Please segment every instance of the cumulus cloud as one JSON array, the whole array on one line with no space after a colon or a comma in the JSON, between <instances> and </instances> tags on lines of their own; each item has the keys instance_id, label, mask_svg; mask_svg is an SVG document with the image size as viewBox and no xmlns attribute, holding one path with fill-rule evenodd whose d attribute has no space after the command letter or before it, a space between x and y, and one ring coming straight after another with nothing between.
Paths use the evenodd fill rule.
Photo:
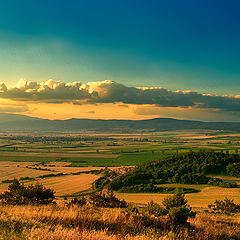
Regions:
<instances>
[{"instance_id":1,"label":"cumulus cloud","mask_svg":"<svg viewBox=\"0 0 240 240\"><path fill-rule=\"evenodd\" d=\"M240 100L239 95L235 96L222 96L198 93L193 91L173 91L158 87L128 87L123 84L108 80L97 82L90 82L83 84L80 82L67 83L60 81L50 80L41 83L33 82L29 82L23 79L14 87L8 89L4 83L0 83L0 98L5 98L26 101L49 102L54 103L71 102L75 104L93 103L91 104L100 103L112 103L135 104L140 105L147 104L151 104L162 107L200 108L201 109L217 109L225 111L240 111Z\"/></svg>"},{"instance_id":2,"label":"cumulus cloud","mask_svg":"<svg viewBox=\"0 0 240 240\"><path fill-rule=\"evenodd\" d=\"M0 92L4 92L7 91L7 88L5 84L1 82L0 83Z\"/></svg>"}]
</instances>

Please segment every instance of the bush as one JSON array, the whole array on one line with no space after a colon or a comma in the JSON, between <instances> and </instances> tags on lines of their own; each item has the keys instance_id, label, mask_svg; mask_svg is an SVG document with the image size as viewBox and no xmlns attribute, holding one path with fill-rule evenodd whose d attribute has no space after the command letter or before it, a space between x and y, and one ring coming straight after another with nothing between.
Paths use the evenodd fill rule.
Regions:
<instances>
[{"instance_id":1,"label":"bush","mask_svg":"<svg viewBox=\"0 0 240 240\"><path fill-rule=\"evenodd\" d=\"M115 197L115 195L111 192L106 193L108 194L100 193L96 193L92 194L89 196L90 202L93 205L98 207L115 208L123 208L127 207L127 203L123 200L121 200Z\"/></svg>"},{"instance_id":2,"label":"bush","mask_svg":"<svg viewBox=\"0 0 240 240\"><path fill-rule=\"evenodd\" d=\"M150 215L159 216L163 216L167 214L168 212L168 211L159 205L159 204L152 201L150 202L143 208L143 212L148 213Z\"/></svg>"},{"instance_id":3,"label":"bush","mask_svg":"<svg viewBox=\"0 0 240 240\"><path fill-rule=\"evenodd\" d=\"M237 183L223 182L219 184L219 187L226 188L237 188L238 187Z\"/></svg>"},{"instance_id":4,"label":"bush","mask_svg":"<svg viewBox=\"0 0 240 240\"><path fill-rule=\"evenodd\" d=\"M2 180L2 183L11 183L15 180L11 179L13 180L9 179L5 179L7 180Z\"/></svg>"},{"instance_id":5,"label":"bush","mask_svg":"<svg viewBox=\"0 0 240 240\"><path fill-rule=\"evenodd\" d=\"M35 178L29 177L22 177L18 180L23 180L21 181L28 180L35 180Z\"/></svg>"},{"instance_id":6,"label":"bush","mask_svg":"<svg viewBox=\"0 0 240 240\"><path fill-rule=\"evenodd\" d=\"M236 177L240 177L240 163L236 163L232 164L230 163L227 167L227 174L230 176Z\"/></svg>"},{"instance_id":7,"label":"bush","mask_svg":"<svg viewBox=\"0 0 240 240\"><path fill-rule=\"evenodd\" d=\"M187 204L187 200L185 199L185 195L183 193L179 192L173 195L174 196L169 196L163 199L162 203L167 210L169 210L171 208L176 207L180 207L185 206L185 207L189 206Z\"/></svg>"},{"instance_id":8,"label":"bush","mask_svg":"<svg viewBox=\"0 0 240 240\"><path fill-rule=\"evenodd\" d=\"M67 205L67 207L74 206L82 206L86 205L87 201L84 197L78 198L76 197L70 201Z\"/></svg>"},{"instance_id":9,"label":"bush","mask_svg":"<svg viewBox=\"0 0 240 240\"><path fill-rule=\"evenodd\" d=\"M192 209L187 203L184 193L182 193L180 189L178 192L172 196L169 196L164 199L163 199L162 203L165 207L161 207L158 203L154 203L153 201L149 202L143 209L143 212L156 217L167 215L168 215L170 220L172 224L176 225L185 224L187 223L188 218L192 218L196 216L196 212L192 211Z\"/></svg>"},{"instance_id":10,"label":"bush","mask_svg":"<svg viewBox=\"0 0 240 240\"><path fill-rule=\"evenodd\" d=\"M108 179L105 177L100 177L100 178L93 182L92 187L93 190L96 191L101 191L105 185L109 183L110 182L109 179Z\"/></svg>"},{"instance_id":11,"label":"bush","mask_svg":"<svg viewBox=\"0 0 240 240\"><path fill-rule=\"evenodd\" d=\"M226 197L224 200L216 200L214 203L214 204L209 205L209 209L210 208L214 211L212 212L226 214L232 215L231 214L240 212L240 204L238 204L234 203L234 200L231 200Z\"/></svg>"},{"instance_id":12,"label":"bush","mask_svg":"<svg viewBox=\"0 0 240 240\"><path fill-rule=\"evenodd\" d=\"M25 187L23 183L21 183L16 179L15 178L11 185L9 185L8 190L1 194L0 193L0 198L2 202L2 203L9 204L17 205L28 204L48 204L52 202L54 198L54 194L53 190L49 189L47 189L40 184L30 185Z\"/></svg>"},{"instance_id":13,"label":"bush","mask_svg":"<svg viewBox=\"0 0 240 240\"><path fill-rule=\"evenodd\" d=\"M173 224L186 224L187 221L189 216L189 209L188 209L184 207L173 207L169 209L169 216Z\"/></svg>"},{"instance_id":14,"label":"bush","mask_svg":"<svg viewBox=\"0 0 240 240\"><path fill-rule=\"evenodd\" d=\"M217 186L224 188L236 188L239 186L235 183L225 182L221 179L215 178L210 178L209 182L208 180L208 185Z\"/></svg>"},{"instance_id":15,"label":"bush","mask_svg":"<svg viewBox=\"0 0 240 240\"><path fill-rule=\"evenodd\" d=\"M184 194L180 192L179 192L171 196L169 196L164 199L163 200L162 202L165 208L169 215L170 219L173 224L186 224L189 217L194 217L196 216L196 212L192 211L192 209L187 203L187 201Z\"/></svg>"}]
</instances>

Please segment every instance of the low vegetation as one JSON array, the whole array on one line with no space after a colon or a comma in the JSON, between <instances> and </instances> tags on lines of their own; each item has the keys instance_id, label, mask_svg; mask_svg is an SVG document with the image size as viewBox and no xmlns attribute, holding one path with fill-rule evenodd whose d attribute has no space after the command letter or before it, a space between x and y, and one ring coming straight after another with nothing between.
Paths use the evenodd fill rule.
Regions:
<instances>
[{"instance_id":1,"label":"low vegetation","mask_svg":"<svg viewBox=\"0 0 240 240\"><path fill-rule=\"evenodd\" d=\"M240 204L236 204L233 199L228 199L227 197L223 200L217 200L213 203L215 204L210 204L209 207L214 213L228 214L228 215L240 212Z\"/></svg>"},{"instance_id":2,"label":"low vegetation","mask_svg":"<svg viewBox=\"0 0 240 240\"><path fill-rule=\"evenodd\" d=\"M209 185L222 187L223 188L236 188L239 186L235 183L225 182L221 179L217 178L210 178L210 179L207 184Z\"/></svg>"},{"instance_id":3,"label":"low vegetation","mask_svg":"<svg viewBox=\"0 0 240 240\"><path fill-rule=\"evenodd\" d=\"M70 201L70 202L65 205L69 207L78 206L82 206L86 205L87 201L86 198L83 197L79 198L75 197L71 200ZM67 198L64 199L67 200Z\"/></svg>"},{"instance_id":4,"label":"low vegetation","mask_svg":"<svg viewBox=\"0 0 240 240\"><path fill-rule=\"evenodd\" d=\"M240 233L237 223L232 215L231 225L228 225L223 217L221 218L209 213L199 213L196 215L188 204L183 193L180 192L172 196L165 198L161 206L153 202L142 208L128 206L125 202L118 199L111 193L105 194L94 194L89 199L83 198L76 198L72 200L66 200L53 204L45 205L41 204L35 205L18 205L4 204L0 206L1 211L0 218L0 239L27 240L63 240L67 239L80 240L155 240L182 239L193 240L197 239L202 240L239 239Z\"/></svg>"},{"instance_id":5,"label":"low vegetation","mask_svg":"<svg viewBox=\"0 0 240 240\"><path fill-rule=\"evenodd\" d=\"M237 163L233 164L229 164L227 167L227 174L230 176L236 177L240 177L240 163Z\"/></svg>"},{"instance_id":6,"label":"low vegetation","mask_svg":"<svg viewBox=\"0 0 240 240\"><path fill-rule=\"evenodd\" d=\"M0 195L0 199L2 204L18 205L37 204L48 204L52 202L54 198L54 194L53 190L43 187L43 185L39 184L24 186L24 184L19 182L17 179L14 179L11 185L9 185L8 190L1 194Z\"/></svg>"},{"instance_id":7,"label":"low vegetation","mask_svg":"<svg viewBox=\"0 0 240 240\"><path fill-rule=\"evenodd\" d=\"M194 218L196 216L196 212L192 211L192 208L188 205L184 195L183 193L179 191L175 194L171 196L169 196L163 199L162 203L163 207L156 203L152 201L146 205L143 209L143 212L153 215L157 217L162 216L168 216L170 221L172 225L186 224L188 219L190 218Z\"/></svg>"},{"instance_id":8,"label":"low vegetation","mask_svg":"<svg viewBox=\"0 0 240 240\"><path fill-rule=\"evenodd\" d=\"M107 194L103 193L99 192L101 193L96 193L92 194L89 196L90 202L93 206L99 207L112 208L125 208L127 207L127 203L123 200L118 199L112 192L107 192Z\"/></svg>"}]
</instances>

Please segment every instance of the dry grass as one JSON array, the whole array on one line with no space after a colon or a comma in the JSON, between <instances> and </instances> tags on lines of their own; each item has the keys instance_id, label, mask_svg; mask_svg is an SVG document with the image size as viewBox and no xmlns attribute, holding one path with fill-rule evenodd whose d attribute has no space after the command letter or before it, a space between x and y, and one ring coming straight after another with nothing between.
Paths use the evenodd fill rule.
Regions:
<instances>
[{"instance_id":1,"label":"dry grass","mask_svg":"<svg viewBox=\"0 0 240 240\"><path fill-rule=\"evenodd\" d=\"M14 239L18 240L22 239L35 240L108 240L119 240L123 239L128 240L157 240L163 239L167 240L180 239L193 240L197 239L202 240L239 239L240 233L239 223L240 224L239 216L224 216L214 215L207 213L199 213L195 219L191 219L190 222L193 227L185 227L175 230L164 221L161 217L154 220L157 224L149 226L148 222L144 222L141 217L128 213L124 210L118 209L109 209L95 208L89 205L81 207L72 207L68 208L61 202L56 205L46 206L0 206L0 239Z\"/></svg>"},{"instance_id":2,"label":"dry grass","mask_svg":"<svg viewBox=\"0 0 240 240\"><path fill-rule=\"evenodd\" d=\"M67 229L60 226L59 226L54 229L54 230L49 229L44 229L40 228L32 229L29 235L29 240L61 240L65 239L78 240L119 240L123 238L117 235L109 234L108 235L106 231L94 231L96 230L89 231L85 231L87 230L80 231L76 228L77 229ZM127 234L124 238L124 239L129 240L150 240L150 238L146 238L146 236L142 235L133 237L128 235Z\"/></svg>"},{"instance_id":3,"label":"dry grass","mask_svg":"<svg viewBox=\"0 0 240 240\"><path fill-rule=\"evenodd\" d=\"M43 206L39 207L29 206L6 206L1 208L0 219L1 222L16 222L20 221L25 226L23 233L26 239L48 240L55 239L63 240L67 239L78 240L112 239L118 240L122 239L131 240L141 240L154 239L156 238L147 237L140 233L136 236L130 236L131 230L136 228L135 223L138 225L141 224L132 217L127 215L121 209L104 209L94 208L90 206L68 208L63 206Z\"/></svg>"},{"instance_id":4,"label":"dry grass","mask_svg":"<svg viewBox=\"0 0 240 240\"><path fill-rule=\"evenodd\" d=\"M197 215L195 219L191 219L190 221L191 225L197 227L195 228L200 228L204 229L204 237L208 239L238 239L240 236L240 215L231 216L221 215L217 215L206 213L201 213ZM222 237L217 237L217 236L221 236Z\"/></svg>"}]
</instances>

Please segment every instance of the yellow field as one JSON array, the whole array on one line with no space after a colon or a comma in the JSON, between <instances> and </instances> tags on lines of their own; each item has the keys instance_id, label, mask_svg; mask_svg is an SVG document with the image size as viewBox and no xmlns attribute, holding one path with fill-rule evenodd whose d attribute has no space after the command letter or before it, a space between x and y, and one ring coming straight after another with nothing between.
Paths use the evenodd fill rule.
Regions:
<instances>
[{"instance_id":1,"label":"yellow field","mask_svg":"<svg viewBox=\"0 0 240 240\"><path fill-rule=\"evenodd\" d=\"M97 175L87 174L82 174L80 175L69 175L65 176L53 177L42 179L35 181L31 181L27 183L24 184L28 185L29 184L42 183L45 187L53 189L56 193L55 192L55 196L59 196L76 193L91 188L91 184L97 179L101 176ZM3 183L1 184L0 185L0 192L6 191L10 183Z\"/></svg>"},{"instance_id":2,"label":"yellow field","mask_svg":"<svg viewBox=\"0 0 240 240\"><path fill-rule=\"evenodd\" d=\"M51 172L47 171L44 171L26 168L26 166L30 166L34 164L35 163L23 162L16 162L0 161L0 183L2 180L11 179L25 177L36 177L42 175L48 174Z\"/></svg>"},{"instance_id":3,"label":"yellow field","mask_svg":"<svg viewBox=\"0 0 240 240\"><path fill-rule=\"evenodd\" d=\"M98 175L86 174L83 174L79 175L71 175L56 177L43 179L36 181L32 181L31 184L40 183L42 183L45 187L53 189L56 193L55 196L60 196L68 194L72 194L78 192L91 188L91 184L101 176Z\"/></svg>"},{"instance_id":4,"label":"yellow field","mask_svg":"<svg viewBox=\"0 0 240 240\"><path fill-rule=\"evenodd\" d=\"M26 168L27 166L32 167L37 163L33 162L19 162L1 161L0 164L0 192L6 191L10 183L1 183L4 180L11 180L15 178L19 179L22 177L29 177L36 178L42 175L62 173L67 174L84 171L96 170L100 170L100 167L65 167L70 163L66 163L62 162L60 163L52 162L47 165L55 165L55 167L44 166L40 166L42 169L47 168L55 171L46 171ZM56 196L59 196L68 194L72 194L76 192L80 192L80 191L89 189L94 181L100 177L99 175L85 174L81 174L79 175L70 175L55 177L51 177L43 179L39 179L32 181L27 181L26 184L34 184L37 182L42 183L46 187L52 188L56 192Z\"/></svg>"},{"instance_id":5,"label":"yellow field","mask_svg":"<svg viewBox=\"0 0 240 240\"><path fill-rule=\"evenodd\" d=\"M4 161L0 161L0 193L6 190L11 183L2 183L3 180L11 180L15 178L19 179L23 177L29 177L37 179L35 180L31 180L23 181L27 184L34 184L38 182L43 184L44 186L52 189L56 192L55 196L59 196L76 193L91 188L92 183L100 177L100 175L86 174L75 175L71 175L71 173L81 172L85 171L98 170L102 169L104 167L66 167L71 163L67 162L51 162L46 164L46 166L39 165L33 166L40 163L34 162L18 162ZM55 174L59 173L69 174L70 175L63 176L43 178L37 178L42 175ZM26 167L39 167L42 169L51 169L51 171L32 169ZM118 167L110 167L111 170L118 169Z\"/></svg>"},{"instance_id":6,"label":"yellow field","mask_svg":"<svg viewBox=\"0 0 240 240\"><path fill-rule=\"evenodd\" d=\"M0 161L0 184L2 180L18 178L18 179L22 177L37 177L41 175L62 173L67 174L79 172L84 171L99 170L103 168L101 167L65 167L71 163L67 162L51 162L49 163L45 166L38 166L36 167L41 167L43 169L50 169L54 171L49 171L39 170L27 168L25 167L34 167L34 165L38 163L34 162L16 162L4 161ZM114 169L114 166L113 168L110 169Z\"/></svg>"},{"instance_id":7,"label":"yellow field","mask_svg":"<svg viewBox=\"0 0 240 240\"><path fill-rule=\"evenodd\" d=\"M226 197L233 199L236 203L240 203L240 188L223 188L211 186L212 187L207 187L202 189L201 192L197 193L186 194L186 197L190 206L197 208L207 208L209 204L213 203L216 200L222 200ZM131 202L139 204L145 204L151 201L152 200L157 203L161 204L162 200L168 195L166 194L156 194L126 193L116 193L116 196L127 201L127 202Z\"/></svg>"}]
</instances>

